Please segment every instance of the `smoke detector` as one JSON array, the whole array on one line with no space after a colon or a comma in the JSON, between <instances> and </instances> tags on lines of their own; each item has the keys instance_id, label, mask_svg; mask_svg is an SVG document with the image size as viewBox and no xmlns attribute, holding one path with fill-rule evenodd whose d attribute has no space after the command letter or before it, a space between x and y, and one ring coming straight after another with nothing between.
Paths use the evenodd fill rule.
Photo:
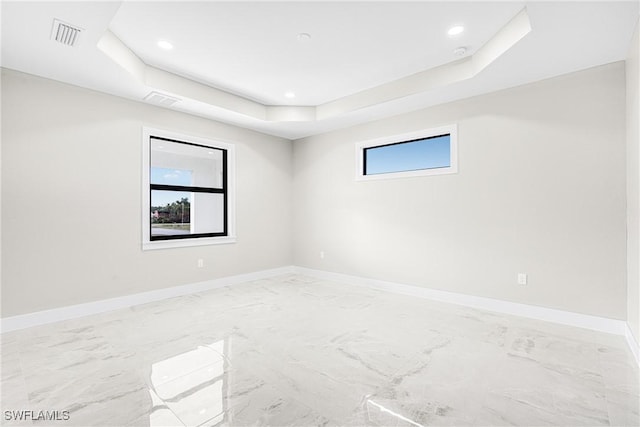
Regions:
<instances>
[{"instance_id":1,"label":"smoke detector","mask_svg":"<svg viewBox=\"0 0 640 427\"><path fill-rule=\"evenodd\" d=\"M170 106L180 101L180 99L173 97L155 91L151 91L148 95L144 97L144 100L150 103L166 107Z\"/></svg>"},{"instance_id":2,"label":"smoke detector","mask_svg":"<svg viewBox=\"0 0 640 427\"><path fill-rule=\"evenodd\" d=\"M81 28L70 24L54 18L51 35L50 39L60 43L66 46L74 47L77 43L79 39L80 33L84 30Z\"/></svg>"}]
</instances>

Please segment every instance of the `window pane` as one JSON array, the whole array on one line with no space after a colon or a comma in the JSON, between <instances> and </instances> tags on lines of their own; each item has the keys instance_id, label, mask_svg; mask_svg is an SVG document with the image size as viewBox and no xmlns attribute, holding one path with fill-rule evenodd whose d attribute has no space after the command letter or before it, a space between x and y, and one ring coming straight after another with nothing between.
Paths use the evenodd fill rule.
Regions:
<instances>
[{"instance_id":1,"label":"window pane","mask_svg":"<svg viewBox=\"0 0 640 427\"><path fill-rule=\"evenodd\" d=\"M192 193L186 192L168 191L152 190L151 195L151 236L191 234L191 197Z\"/></svg>"},{"instance_id":2,"label":"window pane","mask_svg":"<svg viewBox=\"0 0 640 427\"><path fill-rule=\"evenodd\" d=\"M434 137L413 141L376 147L367 148L364 150L365 162L365 175L421 170L426 169L443 168L451 166L450 135L444 135L442 136Z\"/></svg>"},{"instance_id":3,"label":"window pane","mask_svg":"<svg viewBox=\"0 0 640 427\"><path fill-rule=\"evenodd\" d=\"M150 180L152 184L160 184L181 185L216 188L223 188L223 150L219 149L179 143L158 139L151 137L151 173Z\"/></svg>"},{"instance_id":4,"label":"window pane","mask_svg":"<svg viewBox=\"0 0 640 427\"><path fill-rule=\"evenodd\" d=\"M224 232L224 195L217 193L193 193L193 204L192 209L194 214L192 227L193 233L220 233Z\"/></svg>"},{"instance_id":5,"label":"window pane","mask_svg":"<svg viewBox=\"0 0 640 427\"><path fill-rule=\"evenodd\" d=\"M165 168L151 167L150 183L155 184L165 184L169 185L192 186L192 174L190 170L184 170Z\"/></svg>"},{"instance_id":6,"label":"window pane","mask_svg":"<svg viewBox=\"0 0 640 427\"><path fill-rule=\"evenodd\" d=\"M151 237L174 235L182 235L206 233L224 233L224 195L217 193L184 192L159 190L151 190Z\"/></svg>"}]
</instances>

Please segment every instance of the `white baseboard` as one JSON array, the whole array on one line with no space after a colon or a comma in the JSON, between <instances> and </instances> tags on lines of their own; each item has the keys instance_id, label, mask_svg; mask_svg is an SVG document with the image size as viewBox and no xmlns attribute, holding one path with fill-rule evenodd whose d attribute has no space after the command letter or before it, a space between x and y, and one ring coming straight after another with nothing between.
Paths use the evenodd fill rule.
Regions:
<instances>
[{"instance_id":1,"label":"white baseboard","mask_svg":"<svg viewBox=\"0 0 640 427\"><path fill-rule=\"evenodd\" d=\"M551 322L624 336L628 327L625 321L565 311L489 298L468 295L379 280L300 267L294 267L294 272L326 280L339 281L395 293L471 307L501 313Z\"/></svg>"},{"instance_id":2,"label":"white baseboard","mask_svg":"<svg viewBox=\"0 0 640 427\"><path fill-rule=\"evenodd\" d=\"M634 357L637 364L640 365L640 346L634 336L628 323L627 322L625 330L625 336L628 345Z\"/></svg>"},{"instance_id":3,"label":"white baseboard","mask_svg":"<svg viewBox=\"0 0 640 427\"><path fill-rule=\"evenodd\" d=\"M292 266L278 268L243 274L157 290L103 300L47 310L9 317L1 319L0 329L2 333L86 316L166 299L228 286L250 281L273 277L294 272Z\"/></svg>"},{"instance_id":4,"label":"white baseboard","mask_svg":"<svg viewBox=\"0 0 640 427\"><path fill-rule=\"evenodd\" d=\"M636 361L640 364L640 348L627 322L619 320L588 315L482 297L468 295L373 279L295 266L283 267L216 279L120 297L64 307L4 318L0 320L0 329L2 333L101 313L147 303L252 281L293 273L301 274L325 280L337 281L395 293L471 307L496 312L535 319L567 325L624 336Z\"/></svg>"}]
</instances>

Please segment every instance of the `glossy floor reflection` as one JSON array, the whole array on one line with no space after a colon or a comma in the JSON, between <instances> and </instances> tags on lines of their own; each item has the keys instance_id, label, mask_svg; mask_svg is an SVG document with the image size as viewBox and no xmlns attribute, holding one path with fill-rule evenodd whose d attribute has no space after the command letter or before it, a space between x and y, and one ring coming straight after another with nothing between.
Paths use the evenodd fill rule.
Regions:
<instances>
[{"instance_id":1,"label":"glossy floor reflection","mask_svg":"<svg viewBox=\"0 0 640 427\"><path fill-rule=\"evenodd\" d=\"M461 425L639 425L639 371L622 337L466 308L294 275L288 275L2 335L2 421L4 425L126 426L309 425L396 426ZM69 411L67 421L7 421L6 411Z\"/></svg>"}]
</instances>

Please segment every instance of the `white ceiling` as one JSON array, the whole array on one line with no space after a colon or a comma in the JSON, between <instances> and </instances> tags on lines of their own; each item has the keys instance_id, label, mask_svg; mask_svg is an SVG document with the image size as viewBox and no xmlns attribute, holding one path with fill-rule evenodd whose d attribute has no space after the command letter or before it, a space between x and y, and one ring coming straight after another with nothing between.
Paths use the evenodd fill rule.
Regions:
<instances>
[{"instance_id":1,"label":"white ceiling","mask_svg":"<svg viewBox=\"0 0 640 427\"><path fill-rule=\"evenodd\" d=\"M518 85L624 59L639 12L638 0L618 2L339 2L68 2L2 2L2 66L143 102L143 98L153 90L181 99L170 108L280 136L294 139L450 101ZM49 39L54 18L83 28L77 47L67 47ZM464 25L466 32L454 37L446 35L452 25ZM170 52L157 47L158 39L168 40L175 46ZM455 56L452 51L461 46L468 48L464 57ZM472 65L500 47L481 67ZM310 33L310 40L300 41L299 33ZM297 93L293 100L283 96L288 90ZM469 65L474 72L463 71L461 66ZM103 46L108 38L111 51ZM295 108L271 108L289 105Z\"/></svg>"}]
</instances>

